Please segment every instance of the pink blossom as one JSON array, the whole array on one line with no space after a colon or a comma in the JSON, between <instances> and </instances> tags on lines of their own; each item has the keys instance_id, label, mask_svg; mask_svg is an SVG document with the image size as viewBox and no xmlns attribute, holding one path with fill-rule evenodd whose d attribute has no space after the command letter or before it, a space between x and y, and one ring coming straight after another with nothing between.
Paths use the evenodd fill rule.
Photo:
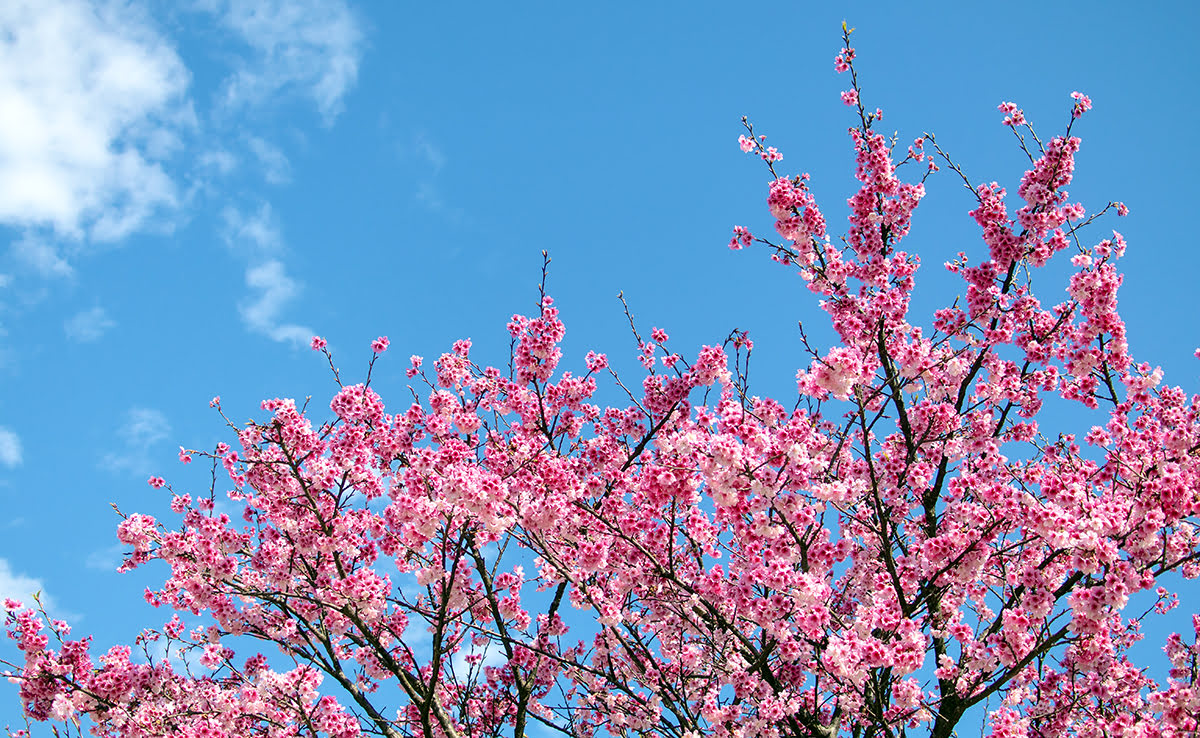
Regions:
<instances>
[{"instance_id":1,"label":"pink blossom","mask_svg":"<svg viewBox=\"0 0 1200 738\"><path fill-rule=\"evenodd\" d=\"M1092 102L1090 98L1082 93L1075 91L1071 93L1071 98L1076 101L1073 107L1072 114L1075 119L1082 117L1083 113L1092 109Z\"/></svg>"},{"instance_id":2,"label":"pink blossom","mask_svg":"<svg viewBox=\"0 0 1200 738\"><path fill-rule=\"evenodd\" d=\"M844 47L835 58L835 71L839 74L850 70L852 61L855 57L855 49L851 47Z\"/></svg>"},{"instance_id":3,"label":"pink blossom","mask_svg":"<svg viewBox=\"0 0 1200 738\"><path fill-rule=\"evenodd\" d=\"M1013 102L1002 102L997 108L1006 115L1003 121L1004 125L1014 128L1025 124L1026 120L1022 111Z\"/></svg>"},{"instance_id":4,"label":"pink blossom","mask_svg":"<svg viewBox=\"0 0 1200 738\"><path fill-rule=\"evenodd\" d=\"M371 348L375 354L380 354L386 351L389 345L389 339L385 336L381 336L372 341Z\"/></svg>"},{"instance_id":5,"label":"pink blossom","mask_svg":"<svg viewBox=\"0 0 1200 738\"><path fill-rule=\"evenodd\" d=\"M754 240L749 230L741 226L735 226L733 230L734 234L733 238L729 241L729 248L733 250L738 250L751 245Z\"/></svg>"},{"instance_id":6,"label":"pink blossom","mask_svg":"<svg viewBox=\"0 0 1200 738\"><path fill-rule=\"evenodd\" d=\"M585 359L587 368L591 372L600 371L608 366L607 358L605 354L597 353L593 351L589 351Z\"/></svg>"}]
</instances>

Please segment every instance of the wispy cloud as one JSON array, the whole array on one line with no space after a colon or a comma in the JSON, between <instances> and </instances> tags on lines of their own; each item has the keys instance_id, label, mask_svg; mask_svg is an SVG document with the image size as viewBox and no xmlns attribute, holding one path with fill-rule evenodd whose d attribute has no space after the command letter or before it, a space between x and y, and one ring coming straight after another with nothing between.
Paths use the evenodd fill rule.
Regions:
<instances>
[{"instance_id":1,"label":"wispy cloud","mask_svg":"<svg viewBox=\"0 0 1200 738\"><path fill-rule=\"evenodd\" d=\"M162 412L152 409L136 408L129 411L127 423L121 428L121 434L129 444L141 447L147 447L165 438L171 428Z\"/></svg>"},{"instance_id":2,"label":"wispy cloud","mask_svg":"<svg viewBox=\"0 0 1200 738\"><path fill-rule=\"evenodd\" d=\"M223 149L211 149L201 154L198 158L197 163L203 169L214 171L222 175L226 175L230 173L237 167L238 161L236 157L231 153Z\"/></svg>"},{"instance_id":3,"label":"wispy cloud","mask_svg":"<svg viewBox=\"0 0 1200 738\"><path fill-rule=\"evenodd\" d=\"M245 258L249 265L245 272L245 283L251 292L250 296L239 303L238 310L245 325L250 330L280 342L299 344L307 343L313 334L309 328L284 320L284 311L301 293L302 286L287 274L286 267L278 257L284 249L283 239L270 204L264 202L255 210L243 211L231 206L222 211L223 239L236 253Z\"/></svg>"},{"instance_id":4,"label":"wispy cloud","mask_svg":"<svg viewBox=\"0 0 1200 738\"><path fill-rule=\"evenodd\" d=\"M282 151L262 138L251 136L248 140L248 145L258 161L264 178L269 184L285 184L291 180L291 169L289 161Z\"/></svg>"},{"instance_id":5,"label":"wispy cloud","mask_svg":"<svg viewBox=\"0 0 1200 738\"><path fill-rule=\"evenodd\" d=\"M105 333L116 325L103 308L98 306L85 311L79 312L64 323L64 330L69 339L80 342L90 342L95 341L102 337Z\"/></svg>"},{"instance_id":6,"label":"wispy cloud","mask_svg":"<svg viewBox=\"0 0 1200 738\"><path fill-rule=\"evenodd\" d=\"M224 103L233 108L249 104L261 104L280 94L298 94L312 99L326 123L332 123L343 107L343 98L356 81L364 40L358 21L344 0L212 0L208 4L226 26L238 34L251 50L249 57L243 60L224 86Z\"/></svg>"},{"instance_id":7,"label":"wispy cloud","mask_svg":"<svg viewBox=\"0 0 1200 738\"><path fill-rule=\"evenodd\" d=\"M441 148L424 133L417 132L407 144L399 147L400 155L414 164L414 172L417 178L414 200L425 209L440 216L457 225L464 225L470 220L464 209L447 201L442 189L438 184L439 175L447 163L447 157Z\"/></svg>"},{"instance_id":8,"label":"wispy cloud","mask_svg":"<svg viewBox=\"0 0 1200 738\"><path fill-rule=\"evenodd\" d=\"M467 222L468 218L466 212L463 208L447 203L436 183L427 181L418 183L414 198L418 203L428 210L445 218L455 224L461 225Z\"/></svg>"},{"instance_id":9,"label":"wispy cloud","mask_svg":"<svg viewBox=\"0 0 1200 738\"><path fill-rule=\"evenodd\" d=\"M466 648L455 653L451 662L452 672L458 680L466 680L469 674L482 675L484 668L501 666L506 663L507 659L501 647L490 641L478 646L472 642Z\"/></svg>"},{"instance_id":10,"label":"wispy cloud","mask_svg":"<svg viewBox=\"0 0 1200 738\"><path fill-rule=\"evenodd\" d=\"M306 343L313 334L312 329L283 321L282 314L284 309L299 293L299 285L286 274L283 264L276 259L248 269L246 273L246 285L257 293L256 297L240 306L241 316L249 329L267 336L276 341L297 344Z\"/></svg>"},{"instance_id":11,"label":"wispy cloud","mask_svg":"<svg viewBox=\"0 0 1200 738\"><path fill-rule=\"evenodd\" d=\"M440 148L438 147L423 134L419 133L414 138L412 149L415 154L421 159L431 168L434 175L438 174L446 162L446 157Z\"/></svg>"},{"instance_id":12,"label":"wispy cloud","mask_svg":"<svg viewBox=\"0 0 1200 738\"><path fill-rule=\"evenodd\" d=\"M179 134L194 125L194 115L186 94L191 77L170 43L161 36L137 4L119 2L98 4L77 0L8 0L0 4L0 223L21 227L48 227L60 235L115 241L140 228L153 215L178 203L177 186L163 169L163 161L178 145Z\"/></svg>"},{"instance_id":13,"label":"wispy cloud","mask_svg":"<svg viewBox=\"0 0 1200 738\"><path fill-rule=\"evenodd\" d=\"M42 580L14 572L6 559L0 558L0 603L5 599L16 600L29 607L34 607L33 594L41 592L40 598L43 606L48 610L53 609L53 600L45 592Z\"/></svg>"},{"instance_id":14,"label":"wispy cloud","mask_svg":"<svg viewBox=\"0 0 1200 738\"><path fill-rule=\"evenodd\" d=\"M22 445L19 436L13 431L4 427L0 427L0 464L10 468L20 465L23 459Z\"/></svg>"},{"instance_id":15,"label":"wispy cloud","mask_svg":"<svg viewBox=\"0 0 1200 738\"><path fill-rule=\"evenodd\" d=\"M239 253L273 252L282 245L282 238L269 203L263 201L256 211L245 212L231 206L225 208L222 213L223 227L223 237L227 244Z\"/></svg>"},{"instance_id":16,"label":"wispy cloud","mask_svg":"<svg viewBox=\"0 0 1200 738\"><path fill-rule=\"evenodd\" d=\"M122 544L118 543L103 549L91 552L87 557L84 564L86 568L100 571L113 572L121 565L125 548Z\"/></svg>"},{"instance_id":17,"label":"wispy cloud","mask_svg":"<svg viewBox=\"0 0 1200 738\"><path fill-rule=\"evenodd\" d=\"M11 254L16 261L43 277L70 278L73 274L73 270L69 263L64 259L55 245L41 238L27 233L20 239L12 243L10 250Z\"/></svg>"},{"instance_id":18,"label":"wispy cloud","mask_svg":"<svg viewBox=\"0 0 1200 738\"><path fill-rule=\"evenodd\" d=\"M122 447L104 455L102 465L114 471L124 471L133 474L150 474L153 470L150 457L150 451L152 447L166 438L170 431L170 426L164 414L158 410L146 408L133 408L126 415L125 421L117 430L117 436L120 440Z\"/></svg>"}]
</instances>

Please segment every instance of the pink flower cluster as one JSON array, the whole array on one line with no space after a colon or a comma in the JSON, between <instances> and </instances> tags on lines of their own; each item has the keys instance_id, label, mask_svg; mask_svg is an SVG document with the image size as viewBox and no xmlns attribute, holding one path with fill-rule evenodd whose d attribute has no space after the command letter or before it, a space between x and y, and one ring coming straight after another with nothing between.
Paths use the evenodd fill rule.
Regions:
<instances>
[{"instance_id":1,"label":"pink flower cluster","mask_svg":"<svg viewBox=\"0 0 1200 738\"><path fill-rule=\"evenodd\" d=\"M1004 125L1015 128L1021 126L1026 125L1027 122L1021 109L1011 102L1002 102L998 107L999 111L1005 114L1003 122Z\"/></svg>"},{"instance_id":2,"label":"pink flower cluster","mask_svg":"<svg viewBox=\"0 0 1200 738\"><path fill-rule=\"evenodd\" d=\"M1090 98L1082 93L1075 91L1070 94L1075 101L1072 111L1072 115L1075 119L1082 117L1082 114L1092 109L1092 102Z\"/></svg>"}]
</instances>

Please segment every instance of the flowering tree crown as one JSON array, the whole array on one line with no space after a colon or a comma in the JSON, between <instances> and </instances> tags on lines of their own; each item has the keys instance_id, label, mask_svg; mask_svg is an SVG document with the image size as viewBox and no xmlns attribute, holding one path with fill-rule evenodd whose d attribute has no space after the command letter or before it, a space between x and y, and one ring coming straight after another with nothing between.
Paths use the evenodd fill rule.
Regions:
<instances>
[{"instance_id":1,"label":"flowering tree crown","mask_svg":"<svg viewBox=\"0 0 1200 738\"><path fill-rule=\"evenodd\" d=\"M771 174L767 202L778 238L736 227L730 248L762 246L802 278L830 320L839 344L824 351L811 347L787 403L750 395L745 369L753 344L743 332L686 357L672 350L665 330L637 337L644 375L617 407L596 404L597 379L613 374L604 354L588 353L583 374L560 370L564 324L544 288L536 311L508 322L514 348L506 369L475 364L469 341L459 341L428 368L415 356L408 371L419 399L390 413L371 382L339 384L326 421L286 398L264 401L265 419L232 428L237 439L210 452L180 449L180 462L206 457L228 477L235 521L216 487L195 498L164 483L181 524L173 529L144 514L124 515L117 534L128 550L123 570L163 561L171 575L145 598L176 611L163 627L137 636L144 660L122 645L93 657L89 638L71 640L67 624L7 600L9 632L26 659L12 674L28 716L115 736L489 736L529 734L703 736L949 736L977 706L995 736L1194 736L1200 707L1194 634L1168 638L1169 676L1158 681L1128 657L1142 620L1176 606L1165 574L1200 575L1200 398L1161 383L1161 372L1131 358L1117 303L1122 235L1087 241L1083 229L1121 203L1090 214L1067 195L1080 142L1071 129L1092 102L1077 92L1065 134L1043 141L1012 102L999 106L1030 164L1011 203L1003 186L972 183L929 135L905 148L874 130L882 112L863 107L847 28L836 70L848 74L856 179L845 236L835 239L806 176L778 175L782 155L746 122L740 148L762 158ZM945 265L965 283L965 297L917 323L909 310L919 258L902 247L937 161L968 183L986 252ZM1038 421L1050 396L1074 403L1100 423L1051 437ZM1046 306L1034 291L1034 277L1051 258L1070 259L1067 299ZM383 336L372 343L371 367L390 347ZM1149 611L1126 607L1142 591ZM181 616L208 619L189 631ZM323 338L311 346L334 362Z\"/></svg>"}]
</instances>

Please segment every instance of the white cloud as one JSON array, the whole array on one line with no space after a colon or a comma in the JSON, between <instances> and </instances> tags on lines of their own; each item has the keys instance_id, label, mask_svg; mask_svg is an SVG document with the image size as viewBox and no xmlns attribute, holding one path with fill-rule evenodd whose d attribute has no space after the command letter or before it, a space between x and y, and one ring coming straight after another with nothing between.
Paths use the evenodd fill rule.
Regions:
<instances>
[{"instance_id":1,"label":"white cloud","mask_svg":"<svg viewBox=\"0 0 1200 738\"><path fill-rule=\"evenodd\" d=\"M251 136L248 141L250 147L260 165L264 177L269 184L285 184L291 180L291 173L290 162L281 150L263 139Z\"/></svg>"},{"instance_id":2,"label":"white cloud","mask_svg":"<svg viewBox=\"0 0 1200 738\"><path fill-rule=\"evenodd\" d=\"M440 172L446 162L446 158L443 152L423 134L417 134L414 139L413 150L419 158L423 159L430 167L435 175Z\"/></svg>"},{"instance_id":3,"label":"white cloud","mask_svg":"<svg viewBox=\"0 0 1200 738\"><path fill-rule=\"evenodd\" d=\"M18 261L43 277L53 277L65 278L73 276L73 270L69 263L61 256L56 246L30 234L26 234L20 240L13 242L10 248L12 256Z\"/></svg>"},{"instance_id":4,"label":"white cloud","mask_svg":"<svg viewBox=\"0 0 1200 738\"><path fill-rule=\"evenodd\" d=\"M260 251L274 251L282 245L282 238L278 227L275 222L272 209L269 203L263 202L256 212L245 213L231 206L224 209L222 213L225 228L223 235L227 244L236 249L242 251L249 249Z\"/></svg>"},{"instance_id":5,"label":"white cloud","mask_svg":"<svg viewBox=\"0 0 1200 738\"><path fill-rule=\"evenodd\" d=\"M6 559L0 558L0 604L5 599L13 599L19 601L27 607L35 607L33 595L39 592L42 605L48 610L53 609L53 600L44 593L44 587L42 581L38 579L15 573Z\"/></svg>"},{"instance_id":6,"label":"white cloud","mask_svg":"<svg viewBox=\"0 0 1200 738\"><path fill-rule=\"evenodd\" d=\"M226 175L232 172L236 167L238 162L236 157L228 151L221 149L215 149L202 153L198 159L198 163L201 168L214 170L222 175Z\"/></svg>"},{"instance_id":7,"label":"white cloud","mask_svg":"<svg viewBox=\"0 0 1200 738\"><path fill-rule=\"evenodd\" d=\"M440 188L432 182L419 182L414 197L417 202L430 211L437 214L458 225L462 225L468 222L468 216L463 208L448 204L442 195Z\"/></svg>"},{"instance_id":8,"label":"white cloud","mask_svg":"<svg viewBox=\"0 0 1200 738\"><path fill-rule=\"evenodd\" d=\"M19 438L16 433L9 429L4 427L0 427L0 464L11 468L21 464L23 456L21 443Z\"/></svg>"},{"instance_id":9,"label":"white cloud","mask_svg":"<svg viewBox=\"0 0 1200 738\"><path fill-rule=\"evenodd\" d=\"M107 314L103 308L97 306L89 310L79 312L64 323L64 329L68 338L80 342L89 342L97 340L117 324Z\"/></svg>"},{"instance_id":10,"label":"white cloud","mask_svg":"<svg viewBox=\"0 0 1200 738\"><path fill-rule=\"evenodd\" d=\"M457 225L464 225L470 222L466 212L460 207L448 203L438 182L438 176L447 163L447 158L441 147L429 139L424 133L419 132L412 137L408 145L400 149L402 156L414 160L421 175L414 193L414 200L427 210L439 215Z\"/></svg>"},{"instance_id":11,"label":"white cloud","mask_svg":"<svg viewBox=\"0 0 1200 738\"><path fill-rule=\"evenodd\" d=\"M452 659L452 670L457 679L465 679L469 673L483 674L483 668L503 666L508 661L501 646L489 641L481 645L470 643L467 648L456 652ZM474 665L469 662L467 657L480 658Z\"/></svg>"},{"instance_id":12,"label":"white cloud","mask_svg":"<svg viewBox=\"0 0 1200 738\"><path fill-rule=\"evenodd\" d=\"M287 274L284 264L276 258L268 258L282 250L283 244L270 204L263 202L256 211L244 212L230 206L223 211L224 229L223 237L227 244L237 252L247 257L251 265L245 271L245 282L252 294L238 305L239 312L247 329L277 341L298 344L308 343L313 333L308 327L286 322L283 317L285 309L300 293L302 287Z\"/></svg>"},{"instance_id":13,"label":"white cloud","mask_svg":"<svg viewBox=\"0 0 1200 738\"><path fill-rule=\"evenodd\" d=\"M363 44L363 34L356 19L344 0L217 0L207 5L219 14L222 22L241 37L252 51L251 58L244 60L227 82L224 91L224 102L231 107L262 103L280 93L300 94L312 98L327 123L331 123L343 107L343 97L356 81Z\"/></svg>"},{"instance_id":14,"label":"white cloud","mask_svg":"<svg viewBox=\"0 0 1200 738\"><path fill-rule=\"evenodd\" d=\"M125 548L122 544L118 543L103 549L91 552L87 557L85 561L85 567L91 569L109 572L113 572L121 565Z\"/></svg>"},{"instance_id":15,"label":"white cloud","mask_svg":"<svg viewBox=\"0 0 1200 738\"><path fill-rule=\"evenodd\" d=\"M50 227L59 235L112 242L138 229L157 212L175 207L179 198L174 183L164 170L162 159L179 147L178 131L194 126L194 115L185 94L191 77L176 53L139 8L127 2L88 3L84 0L7 0L0 4L0 223L24 227Z\"/></svg>"},{"instance_id":16,"label":"white cloud","mask_svg":"<svg viewBox=\"0 0 1200 738\"><path fill-rule=\"evenodd\" d=\"M133 408L127 413L125 421L117 430L117 436L121 441L122 449L105 454L101 464L114 471L126 471L132 474L149 474L154 470L150 458L150 448L165 439L170 431L170 426L164 414L158 410L145 408Z\"/></svg>"},{"instance_id":17,"label":"white cloud","mask_svg":"<svg viewBox=\"0 0 1200 738\"><path fill-rule=\"evenodd\" d=\"M287 275L281 262L273 260L248 269L246 273L246 284L259 293L253 301L240 306L240 314L249 329L267 336L276 341L297 344L307 343L313 334L311 329L299 325L283 322L281 317L284 307L299 294L299 285Z\"/></svg>"},{"instance_id":18,"label":"white cloud","mask_svg":"<svg viewBox=\"0 0 1200 738\"><path fill-rule=\"evenodd\" d=\"M165 415L156 409L134 408L128 413L127 422L121 429L121 435L129 444L143 447L147 447L165 438L169 432L170 427Z\"/></svg>"},{"instance_id":19,"label":"white cloud","mask_svg":"<svg viewBox=\"0 0 1200 738\"><path fill-rule=\"evenodd\" d=\"M423 182L418 184L415 195L415 199L424 206L432 210L442 212L447 207L438 190L434 184L427 182Z\"/></svg>"}]
</instances>

